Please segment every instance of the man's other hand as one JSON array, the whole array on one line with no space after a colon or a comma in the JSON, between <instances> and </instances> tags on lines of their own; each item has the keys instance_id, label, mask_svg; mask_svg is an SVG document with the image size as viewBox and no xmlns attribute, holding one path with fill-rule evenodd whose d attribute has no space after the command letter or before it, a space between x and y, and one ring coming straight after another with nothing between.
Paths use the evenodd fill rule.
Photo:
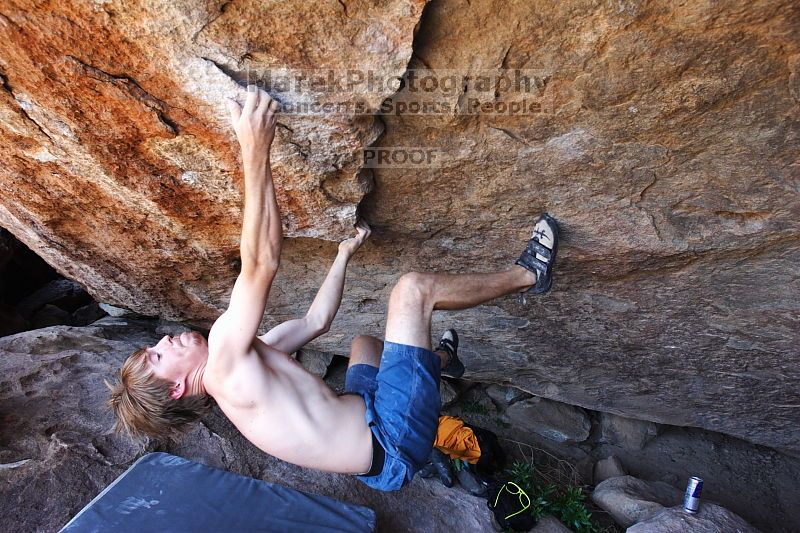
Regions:
<instances>
[{"instance_id":1,"label":"man's other hand","mask_svg":"<svg viewBox=\"0 0 800 533\"><path fill-rule=\"evenodd\" d=\"M367 223L363 219L359 219L355 226L356 230L356 235L339 243L339 252L346 254L349 259L360 247L364 243L371 233L371 229Z\"/></svg>"},{"instance_id":2,"label":"man's other hand","mask_svg":"<svg viewBox=\"0 0 800 533\"><path fill-rule=\"evenodd\" d=\"M245 104L242 108L236 100L228 99L228 106L231 114L232 124L241 147L244 163L257 162L268 157L270 148L275 134L276 120L276 115L279 109L279 103L266 92L254 85L248 85Z\"/></svg>"}]
</instances>

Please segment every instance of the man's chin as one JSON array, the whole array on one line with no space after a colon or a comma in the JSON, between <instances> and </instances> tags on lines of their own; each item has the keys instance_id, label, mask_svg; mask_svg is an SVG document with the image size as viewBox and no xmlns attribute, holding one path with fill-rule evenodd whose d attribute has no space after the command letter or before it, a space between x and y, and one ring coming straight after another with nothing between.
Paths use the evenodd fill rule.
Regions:
<instances>
[{"instance_id":1,"label":"man's chin","mask_svg":"<svg viewBox=\"0 0 800 533\"><path fill-rule=\"evenodd\" d=\"M205 339L202 335L196 332L192 331L182 332L179 337L182 344L184 345L188 345L192 344L196 345L200 345L204 344Z\"/></svg>"}]
</instances>

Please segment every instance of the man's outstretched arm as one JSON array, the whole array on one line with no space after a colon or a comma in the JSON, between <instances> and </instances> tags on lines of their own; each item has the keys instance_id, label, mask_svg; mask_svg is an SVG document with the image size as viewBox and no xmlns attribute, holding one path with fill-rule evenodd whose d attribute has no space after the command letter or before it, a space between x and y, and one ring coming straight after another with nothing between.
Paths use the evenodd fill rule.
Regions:
<instances>
[{"instance_id":1,"label":"man's outstretched arm","mask_svg":"<svg viewBox=\"0 0 800 533\"><path fill-rule=\"evenodd\" d=\"M248 89L244 107L233 101L229 102L233 126L241 148L244 174L244 189L245 197L241 243L240 241L241 272L234 285L228 308L213 326L208 342L220 342L224 347L223 352L234 355L247 353L257 333L265 308L268 294L279 264L282 242L282 230L280 212L277 204L270 166L270 151L275 132L276 116L278 105L266 92L252 85Z\"/></svg>"},{"instance_id":2,"label":"man's outstretched arm","mask_svg":"<svg viewBox=\"0 0 800 533\"><path fill-rule=\"evenodd\" d=\"M356 227L357 235L340 243L337 256L307 313L304 317L288 321L280 324L259 338L266 343L283 352L290 354L296 351L315 338L327 332L339 308L341 302L345 280L347 265L350 259L369 236L371 231L368 225L360 220Z\"/></svg>"}]
</instances>

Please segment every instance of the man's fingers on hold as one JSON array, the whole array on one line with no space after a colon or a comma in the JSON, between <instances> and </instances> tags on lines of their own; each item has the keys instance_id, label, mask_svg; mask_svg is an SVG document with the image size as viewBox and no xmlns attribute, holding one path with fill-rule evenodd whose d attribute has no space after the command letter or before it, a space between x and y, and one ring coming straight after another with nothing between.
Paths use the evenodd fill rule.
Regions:
<instances>
[{"instance_id":1,"label":"man's fingers on hold","mask_svg":"<svg viewBox=\"0 0 800 533\"><path fill-rule=\"evenodd\" d=\"M234 123L238 122L241 115L241 108L239 104L234 100L228 97L227 103L231 116L231 118Z\"/></svg>"},{"instance_id":2,"label":"man's fingers on hold","mask_svg":"<svg viewBox=\"0 0 800 533\"><path fill-rule=\"evenodd\" d=\"M264 90L259 88L259 103L258 108L262 113L266 113L272 101L272 97Z\"/></svg>"},{"instance_id":3,"label":"man's fingers on hold","mask_svg":"<svg viewBox=\"0 0 800 533\"><path fill-rule=\"evenodd\" d=\"M266 115L270 120L275 121L277 120L277 111L280 106L276 100L272 99L266 111Z\"/></svg>"},{"instance_id":4,"label":"man's fingers on hold","mask_svg":"<svg viewBox=\"0 0 800 533\"><path fill-rule=\"evenodd\" d=\"M247 95L245 104L244 108L244 112L248 113L252 113L255 109L258 104L259 95L259 91L256 85L248 85L247 91Z\"/></svg>"}]
</instances>

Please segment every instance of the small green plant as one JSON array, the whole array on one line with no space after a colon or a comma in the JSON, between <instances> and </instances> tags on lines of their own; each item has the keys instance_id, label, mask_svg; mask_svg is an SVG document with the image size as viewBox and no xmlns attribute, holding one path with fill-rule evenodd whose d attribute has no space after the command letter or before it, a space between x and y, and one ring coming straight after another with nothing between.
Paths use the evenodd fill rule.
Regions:
<instances>
[{"instance_id":1,"label":"small green plant","mask_svg":"<svg viewBox=\"0 0 800 533\"><path fill-rule=\"evenodd\" d=\"M583 502L586 497L581 488L577 487L569 487L556 498L555 510L554 514L568 527L580 533L594 533L596 529L591 519L591 515Z\"/></svg>"},{"instance_id":2,"label":"small green plant","mask_svg":"<svg viewBox=\"0 0 800 533\"><path fill-rule=\"evenodd\" d=\"M534 486L534 477L535 471L532 464L527 462L517 461L512 464L512 466L506 470L507 476L524 490L530 493Z\"/></svg>"},{"instance_id":3,"label":"small green plant","mask_svg":"<svg viewBox=\"0 0 800 533\"><path fill-rule=\"evenodd\" d=\"M529 511L537 520L542 517L549 514L554 516L571 529L579 533L598 533L603 530L594 523L590 512L584 503L586 496L580 487L571 486L561 490L553 483L545 482L537 482L536 470L531 462L516 461L506 471L507 478L521 487L531 497L531 505Z\"/></svg>"}]
</instances>

